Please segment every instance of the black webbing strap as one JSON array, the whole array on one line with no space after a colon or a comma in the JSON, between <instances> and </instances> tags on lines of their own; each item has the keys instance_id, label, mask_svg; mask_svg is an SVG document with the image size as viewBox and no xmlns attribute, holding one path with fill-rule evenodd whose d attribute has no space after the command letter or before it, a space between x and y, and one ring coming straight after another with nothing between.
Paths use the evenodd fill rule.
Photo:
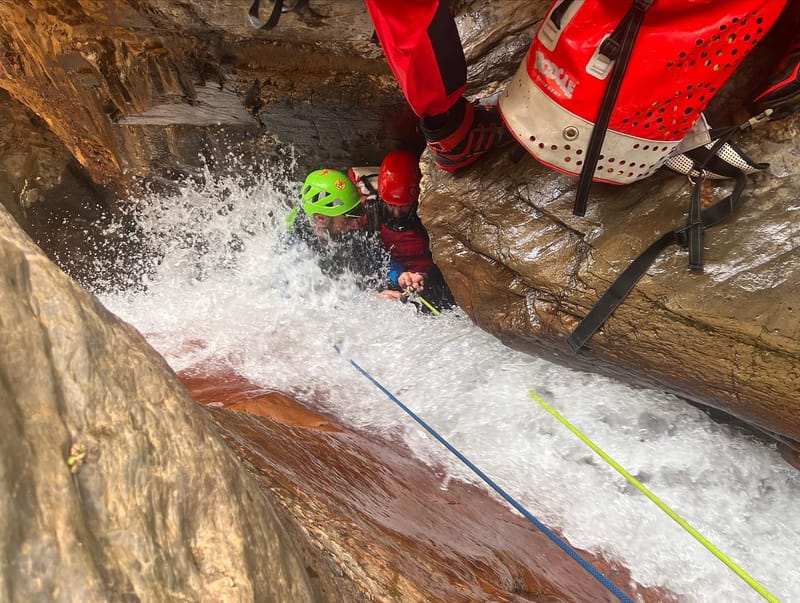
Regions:
<instances>
[{"instance_id":1,"label":"black webbing strap","mask_svg":"<svg viewBox=\"0 0 800 603\"><path fill-rule=\"evenodd\" d=\"M377 174L367 174L359 177L359 183L363 184L365 188L366 188L370 195L374 195L375 197L379 197L378 189L372 184L372 179L379 175Z\"/></svg>"},{"instance_id":2,"label":"black webbing strap","mask_svg":"<svg viewBox=\"0 0 800 603\"><path fill-rule=\"evenodd\" d=\"M585 216L588 195L612 113L632 54L633 49L646 12L655 0L634 0L633 4L614 31L601 45L600 53L615 62L588 144L582 170L579 179L573 211L574 215Z\"/></svg>"},{"instance_id":3,"label":"black webbing strap","mask_svg":"<svg viewBox=\"0 0 800 603\"><path fill-rule=\"evenodd\" d=\"M701 187L707 169L721 176L735 179L744 174L740 169L721 159L719 153L737 129L731 128L726 134L717 140L707 150L705 147L696 149L686 155L692 158L694 166L689 179L694 184L690 200L687 237L689 257L689 270L703 271L703 235L705 228L701 219ZM737 153L742 159L746 159L736 148Z\"/></svg>"},{"instance_id":4,"label":"black webbing strap","mask_svg":"<svg viewBox=\"0 0 800 603\"><path fill-rule=\"evenodd\" d=\"M692 225L688 224L680 228L667 233L654 242L631 263L617 278L568 337L566 342L574 352L578 352L611 315L647 271L662 250L672 244L677 244L687 248L689 241L689 231ZM739 170L732 193L701 212L700 217L700 226L703 230L712 227L730 216L739 202L746 183L745 173Z\"/></svg>"},{"instance_id":5,"label":"black webbing strap","mask_svg":"<svg viewBox=\"0 0 800 603\"><path fill-rule=\"evenodd\" d=\"M702 223L702 209L701 198L702 184L704 177L701 171L698 176L691 176L692 188L688 213L687 236L687 241L689 260L689 270L703 271L703 239L704 227Z\"/></svg>"},{"instance_id":6,"label":"black webbing strap","mask_svg":"<svg viewBox=\"0 0 800 603\"><path fill-rule=\"evenodd\" d=\"M250 21L254 28L259 29L273 29L277 24L281 15L283 7L283 0L273 0L273 9L268 20L266 22L262 22L259 16L260 10L260 0L254 0L250 8L248 13Z\"/></svg>"}]
</instances>

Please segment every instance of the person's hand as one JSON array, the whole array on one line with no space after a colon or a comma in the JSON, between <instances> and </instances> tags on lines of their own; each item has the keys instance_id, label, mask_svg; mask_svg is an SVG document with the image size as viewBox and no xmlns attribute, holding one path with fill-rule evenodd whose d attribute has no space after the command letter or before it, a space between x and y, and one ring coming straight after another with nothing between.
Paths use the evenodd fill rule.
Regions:
<instances>
[{"instance_id":1,"label":"person's hand","mask_svg":"<svg viewBox=\"0 0 800 603\"><path fill-rule=\"evenodd\" d=\"M403 294L401 291L391 290L386 290L380 291L380 296L387 300L398 301L403 301Z\"/></svg>"},{"instance_id":2,"label":"person's hand","mask_svg":"<svg viewBox=\"0 0 800 603\"><path fill-rule=\"evenodd\" d=\"M398 276L398 285L404 290L411 288L417 291L423 291L425 287L426 274L417 272L404 272Z\"/></svg>"}]
</instances>

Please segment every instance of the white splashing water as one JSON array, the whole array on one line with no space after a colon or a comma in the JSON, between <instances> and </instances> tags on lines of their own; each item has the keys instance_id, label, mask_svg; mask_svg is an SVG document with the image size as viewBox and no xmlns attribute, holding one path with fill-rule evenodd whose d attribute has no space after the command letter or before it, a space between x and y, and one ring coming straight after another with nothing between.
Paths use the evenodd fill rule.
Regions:
<instances>
[{"instance_id":1,"label":"white splashing water","mask_svg":"<svg viewBox=\"0 0 800 603\"><path fill-rule=\"evenodd\" d=\"M800 515L794 501L800 499L800 473L788 466L772 447L708 419L705 414L668 394L631 388L603 377L569 370L507 348L475 326L459 311L446 312L438 318L416 314L411 307L362 292L348 279L333 282L322 274L310 253L300 246L287 249L282 243L287 209L286 184L263 180L247 187L234 177L186 188L177 197L148 197L137 202L138 223L153 254L163 259L135 288L100 297L107 307L142 331L176 371L204 362L228 366L259 385L288 392L307 405L335 414L344 424L378 433L400 433L414 452L429 464L447 467L447 479L481 481L346 361L351 357L546 525L562 533L572 545L616 559L631 569L633 579L644 585L665 587L689 602L761 601L759 594L528 397L529 388L539 394L780 601L800 601Z\"/></svg>"}]
</instances>

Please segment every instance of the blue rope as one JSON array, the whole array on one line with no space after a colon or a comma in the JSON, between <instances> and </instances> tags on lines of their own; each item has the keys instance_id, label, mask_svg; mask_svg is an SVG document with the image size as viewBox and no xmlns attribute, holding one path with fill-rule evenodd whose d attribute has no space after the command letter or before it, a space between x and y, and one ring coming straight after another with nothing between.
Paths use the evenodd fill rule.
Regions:
<instances>
[{"instance_id":1,"label":"blue rope","mask_svg":"<svg viewBox=\"0 0 800 603\"><path fill-rule=\"evenodd\" d=\"M634 603L630 598L605 576L584 559L567 543L530 513L525 508L437 432L352 359L348 359L349 363L409 415L430 434L443 445L476 474L500 496L585 569L620 600L625 603ZM341 355L341 349L334 344L334 349Z\"/></svg>"}]
</instances>

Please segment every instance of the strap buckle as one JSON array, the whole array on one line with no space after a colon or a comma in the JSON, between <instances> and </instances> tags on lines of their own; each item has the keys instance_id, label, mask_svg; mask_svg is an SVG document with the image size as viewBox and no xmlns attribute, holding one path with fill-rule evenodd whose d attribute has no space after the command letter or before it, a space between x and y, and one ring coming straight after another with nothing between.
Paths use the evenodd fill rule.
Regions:
<instances>
[{"instance_id":1,"label":"strap buckle","mask_svg":"<svg viewBox=\"0 0 800 603\"><path fill-rule=\"evenodd\" d=\"M611 34L607 34L601 42L587 64L585 69L588 74L601 80L605 80L612 68L619 54L621 47L618 41L613 38Z\"/></svg>"},{"instance_id":2,"label":"strap buckle","mask_svg":"<svg viewBox=\"0 0 800 603\"><path fill-rule=\"evenodd\" d=\"M707 172L704 168L698 169L695 165L686 175L687 179L692 187L699 186L704 182L707 177Z\"/></svg>"},{"instance_id":3,"label":"strap buckle","mask_svg":"<svg viewBox=\"0 0 800 603\"><path fill-rule=\"evenodd\" d=\"M774 110L770 108L757 115L752 117L748 120L739 126L739 130L743 132L747 131L764 122L769 120L774 111Z\"/></svg>"}]
</instances>

